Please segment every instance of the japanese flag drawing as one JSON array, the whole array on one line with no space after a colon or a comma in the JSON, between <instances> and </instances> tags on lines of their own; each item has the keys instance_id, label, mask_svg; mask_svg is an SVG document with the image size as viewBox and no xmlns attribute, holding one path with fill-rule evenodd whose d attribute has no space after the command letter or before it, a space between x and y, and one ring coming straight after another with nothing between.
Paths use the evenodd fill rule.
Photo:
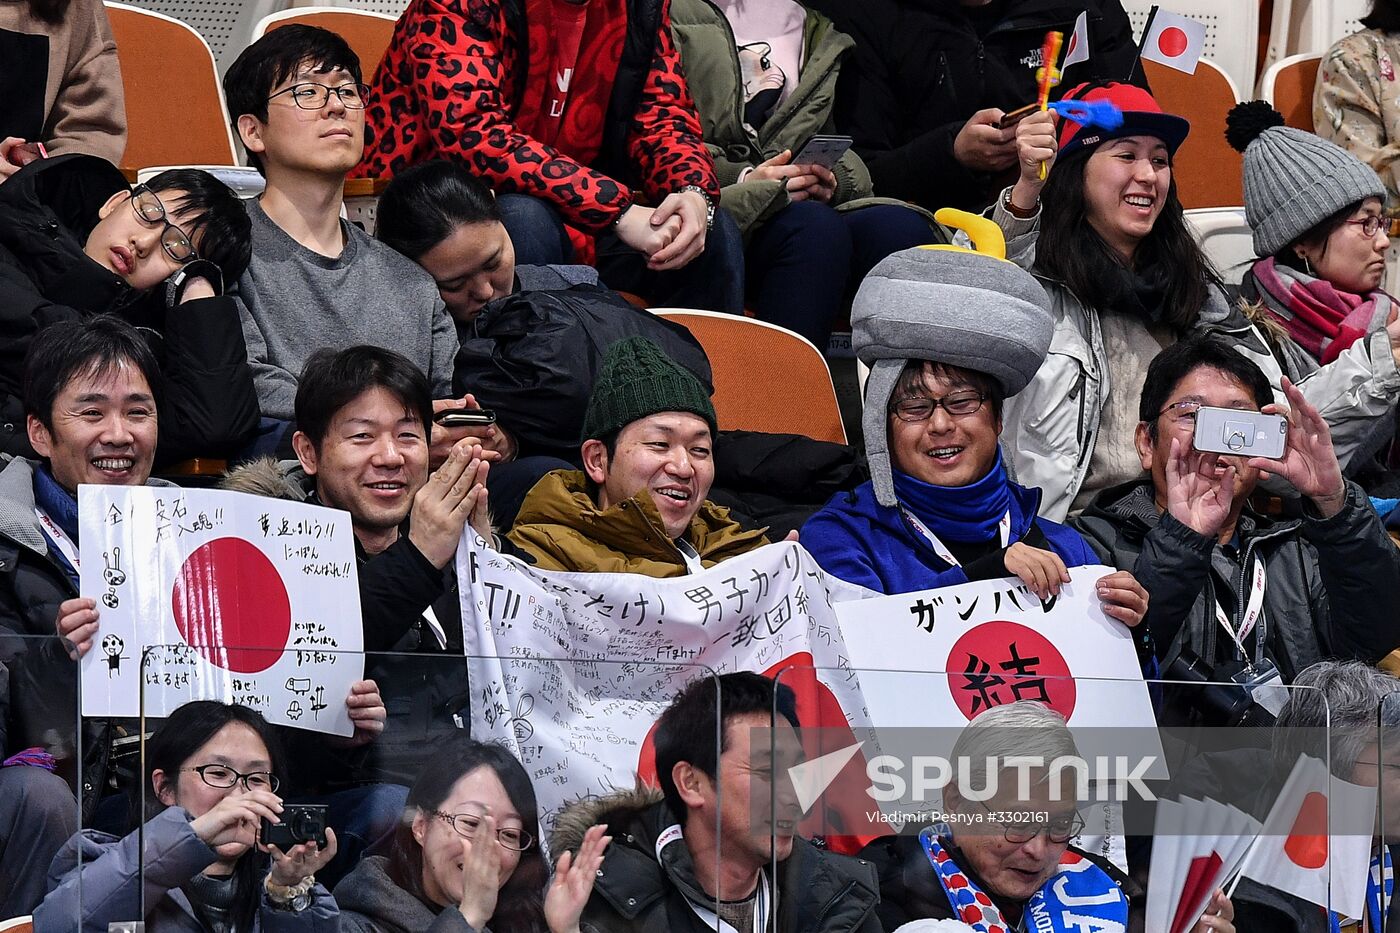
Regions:
<instances>
[{"instance_id":1,"label":"japanese flag drawing","mask_svg":"<svg viewBox=\"0 0 1400 933\"><path fill-rule=\"evenodd\" d=\"M1241 870L1241 875L1355 919L1365 910L1366 884L1370 868L1372 841L1371 834L1339 835L1330 832L1343 813L1349 827L1375 813L1377 801L1376 789L1348 783L1331 776L1323 762L1308 756L1300 756L1277 798Z\"/></svg>"},{"instance_id":2,"label":"japanese flag drawing","mask_svg":"<svg viewBox=\"0 0 1400 933\"><path fill-rule=\"evenodd\" d=\"M1090 55L1087 31L1087 10L1079 13L1075 23L1074 29L1066 43L1064 56L1061 69L1068 69L1071 65L1088 60Z\"/></svg>"},{"instance_id":3,"label":"japanese flag drawing","mask_svg":"<svg viewBox=\"0 0 1400 933\"><path fill-rule=\"evenodd\" d=\"M1205 24L1183 15L1154 7L1147 32L1143 39L1140 51L1140 57L1192 75L1203 52L1207 29Z\"/></svg>"},{"instance_id":4,"label":"japanese flag drawing","mask_svg":"<svg viewBox=\"0 0 1400 933\"><path fill-rule=\"evenodd\" d=\"M353 536L348 513L302 503L215 490L82 485L79 489L80 590L98 601L98 642L82 662L82 708L86 716L163 716L191 699L215 699L250 706L275 723L346 735L353 732L344 703L350 684L363 676L363 640Z\"/></svg>"}]
</instances>

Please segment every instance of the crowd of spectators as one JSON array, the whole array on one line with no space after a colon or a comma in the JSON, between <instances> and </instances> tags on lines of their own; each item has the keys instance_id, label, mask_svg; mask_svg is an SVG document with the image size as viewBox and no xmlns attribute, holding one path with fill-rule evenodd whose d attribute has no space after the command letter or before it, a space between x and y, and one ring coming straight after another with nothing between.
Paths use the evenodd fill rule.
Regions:
<instances>
[{"instance_id":1,"label":"crowd of spectators","mask_svg":"<svg viewBox=\"0 0 1400 933\"><path fill-rule=\"evenodd\" d=\"M1244 206L1257 258L1239 287L1226 284L1190 232L1172 169L1192 125L1151 96L1118 0L812 0L411 0L373 74L335 32L288 24L243 49L222 80L233 131L266 188L246 201L205 170L173 168L133 187L115 166L125 145L123 89L110 28L97 0L0 1L0 823L0 918L31 914L40 933L143 919L152 931L430 930L439 933L657 933L660 929L869 933L924 919L1024 929L1042 891L1069 880L1114 930L1142 911L1143 852L1120 865L1075 847L1082 821L1045 800L1041 822L984 835L947 831L877 839L853 858L801 837L788 769L802 759L794 694L757 672L698 679L677 694L653 730L658 783L542 814L527 772L505 747L474 740L465 650L455 556L465 533L539 570L683 577L783 539L804 546L830 576L884 595L1011 577L1049 601L1081 566L1107 564L1094 595L1133 643L1161 725L1230 725L1194 685L1204 679L1310 687L1267 713L1285 728L1331 724L1340 742L1332 773L1365 784L1358 752L1400 685L1377 667L1400 646L1400 550L1395 543L1400 316L1383 283L1396 200L1392 57L1400 0L1377 0L1363 31L1327 54L1319 80L1317 135L1291 128L1263 101L1232 110L1227 138L1243 155ZM353 530L367 669L343 700L354 729L349 738L287 733L239 704L198 700L158 724L78 715L75 663L103 638L100 603L80 589L78 485L170 485L192 457L227 461L220 488L344 510ZM758 316L824 347L845 316L868 379L855 451L799 436L772 443L720 428L705 351L686 329L635 307L620 292L667 306ZM1337 929L1338 919L1286 893L1246 883L1232 899L1216 891L1193 931ZM1045 111L1007 117L1035 99L1042 38L1081 19L1091 54L1066 69L1054 94L1119 109L1122 126L1083 125ZM974 717L954 754L1006 754L1003 729L1026 729L1048 757L1078 754L1060 714L1021 700ZM1282 415L1287 441L1272 458L1204 451L1193 443L1202 408ZM294 800L328 807L324 838L284 847L258 845L255 828ZM387 178L374 236L345 218L344 186L349 177ZM949 815L990 808L953 790L943 801ZM739 478L758 475L764 499L744 498Z\"/></svg>"}]
</instances>

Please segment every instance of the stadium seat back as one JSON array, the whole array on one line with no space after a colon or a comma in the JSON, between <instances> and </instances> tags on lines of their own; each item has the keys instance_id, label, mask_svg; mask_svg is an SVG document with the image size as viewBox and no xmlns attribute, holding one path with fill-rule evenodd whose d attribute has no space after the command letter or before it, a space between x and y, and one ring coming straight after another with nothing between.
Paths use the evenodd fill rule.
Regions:
<instances>
[{"instance_id":1,"label":"stadium seat back","mask_svg":"<svg viewBox=\"0 0 1400 933\"><path fill-rule=\"evenodd\" d=\"M346 40L358 57L365 81L369 83L390 42L396 18L388 14L342 7L317 6L290 9L271 14L264 18L256 25L252 36L253 42L272 30L291 24L301 24L320 27L336 33Z\"/></svg>"},{"instance_id":2,"label":"stadium seat back","mask_svg":"<svg viewBox=\"0 0 1400 933\"><path fill-rule=\"evenodd\" d=\"M1313 107L1314 89L1322 55L1309 53L1287 57L1271 66L1266 72L1261 82L1261 97L1273 105L1284 117L1287 125L1309 132L1314 132Z\"/></svg>"},{"instance_id":3,"label":"stadium seat back","mask_svg":"<svg viewBox=\"0 0 1400 933\"><path fill-rule=\"evenodd\" d=\"M1221 274L1226 284L1238 285L1256 258L1253 246L1252 231L1246 221L1244 207L1192 209L1185 212L1186 219L1203 250Z\"/></svg>"},{"instance_id":4,"label":"stadium seat back","mask_svg":"<svg viewBox=\"0 0 1400 933\"><path fill-rule=\"evenodd\" d=\"M34 928L32 918L28 916L0 921L0 930L4 933L32 933Z\"/></svg>"},{"instance_id":5,"label":"stadium seat back","mask_svg":"<svg viewBox=\"0 0 1400 933\"><path fill-rule=\"evenodd\" d=\"M1242 204L1242 156L1227 143L1224 135L1226 116L1240 98L1231 78L1209 59L1203 58L1192 76L1149 61L1142 64L1154 96L1164 111L1182 116L1190 122L1190 133L1178 151L1173 164L1173 173L1181 203L1185 208L1228 207Z\"/></svg>"},{"instance_id":6,"label":"stadium seat back","mask_svg":"<svg viewBox=\"0 0 1400 933\"><path fill-rule=\"evenodd\" d=\"M120 167L132 170L154 165L231 165L236 163L235 146L210 47L202 36L191 27L167 15L121 3L105 3L116 42L125 95L129 140Z\"/></svg>"},{"instance_id":7,"label":"stadium seat back","mask_svg":"<svg viewBox=\"0 0 1400 933\"><path fill-rule=\"evenodd\" d=\"M846 444L846 436L830 371L821 353L807 339L782 327L739 316L698 310L676 309L652 309L658 315L685 325L702 345L711 363L714 391L713 399L720 429L799 434L820 440Z\"/></svg>"}]
</instances>

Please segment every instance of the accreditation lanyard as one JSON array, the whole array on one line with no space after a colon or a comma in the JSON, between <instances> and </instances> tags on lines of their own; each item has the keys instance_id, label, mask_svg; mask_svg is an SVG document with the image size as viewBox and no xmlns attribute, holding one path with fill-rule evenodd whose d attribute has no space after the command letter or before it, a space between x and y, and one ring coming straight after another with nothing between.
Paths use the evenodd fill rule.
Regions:
<instances>
[{"instance_id":1,"label":"accreditation lanyard","mask_svg":"<svg viewBox=\"0 0 1400 933\"><path fill-rule=\"evenodd\" d=\"M1253 571L1246 606L1238 632L1233 629L1227 615L1217 601L1215 608L1217 621L1226 631L1237 646L1243 659L1248 661L1250 657L1243 644L1256 625L1262 613L1264 596L1267 583L1267 575L1264 561L1256 557L1253 562Z\"/></svg>"},{"instance_id":2,"label":"accreditation lanyard","mask_svg":"<svg viewBox=\"0 0 1400 933\"><path fill-rule=\"evenodd\" d=\"M692 901L687 897L686 902L700 919L716 933L763 933L767 930L770 912L775 910L777 898L775 889L771 887L765 872L760 871L752 922L750 931L740 931L719 917L718 913ZM683 829L677 824L672 824L658 836L655 845L655 852L660 863L661 853L666 846L683 838Z\"/></svg>"},{"instance_id":3,"label":"accreditation lanyard","mask_svg":"<svg viewBox=\"0 0 1400 933\"><path fill-rule=\"evenodd\" d=\"M34 510L37 519L46 535L76 572L80 569L78 550L75 543L43 509L36 505Z\"/></svg>"},{"instance_id":4,"label":"accreditation lanyard","mask_svg":"<svg viewBox=\"0 0 1400 933\"><path fill-rule=\"evenodd\" d=\"M906 521L920 534L926 539L940 559L951 567L962 567L961 563L951 552L938 536L934 533L908 509L901 504L900 509ZM1011 513L1008 509L999 522L999 535L1002 549L1010 544L1011 524Z\"/></svg>"}]
</instances>

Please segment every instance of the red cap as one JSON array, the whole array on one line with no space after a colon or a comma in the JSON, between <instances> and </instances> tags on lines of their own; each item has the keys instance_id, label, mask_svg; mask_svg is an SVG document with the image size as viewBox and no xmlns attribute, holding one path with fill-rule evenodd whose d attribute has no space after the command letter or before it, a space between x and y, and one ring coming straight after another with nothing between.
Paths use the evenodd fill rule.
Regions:
<instances>
[{"instance_id":1,"label":"red cap","mask_svg":"<svg viewBox=\"0 0 1400 933\"><path fill-rule=\"evenodd\" d=\"M1097 127L1087 127L1068 119L1062 119L1059 140L1059 153L1061 157L1080 148L1095 146L1111 139L1143 135L1156 137L1163 140L1170 154L1174 153L1189 133L1190 125L1186 119L1175 115L1164 113L1154 98L1146 91L1134 85L1114 82L1106 84L1080 84L1062 96L1063 100L1110 101L1122 111L1124 125L1112 131Z\"/></svg>"}]
</instances>

